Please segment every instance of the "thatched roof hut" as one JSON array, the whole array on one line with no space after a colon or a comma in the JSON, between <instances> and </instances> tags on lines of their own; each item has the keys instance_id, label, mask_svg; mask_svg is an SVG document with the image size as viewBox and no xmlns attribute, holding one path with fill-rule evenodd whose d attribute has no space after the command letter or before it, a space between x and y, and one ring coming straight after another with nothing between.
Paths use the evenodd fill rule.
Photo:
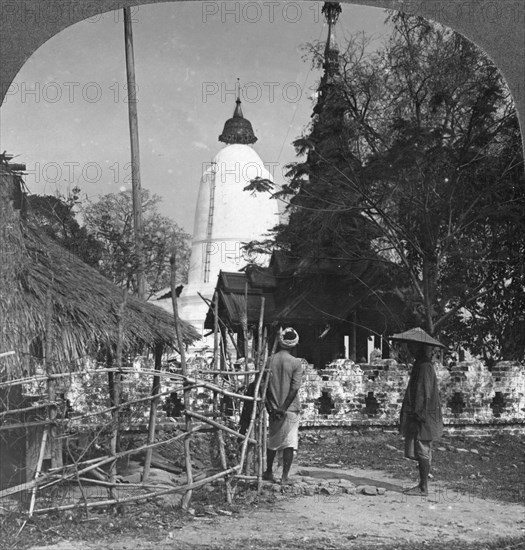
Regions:
<instances>
[{"instance_id":1,"label":"thatched roof hut","mask_svg":"<svg viewBox=\"0 0 525 550\"><path fill-rule=\"evenodd\" d=\"M78 359L105 350L114 350L119 333L119 312L124 296L123 291L99 273L25 221L22 213L24 202L23 183L20 176L3 163L0 167L0 352L16 351L14 355L2 358L0 365L0 379L32 374L30 358L34 353L34 349L45 345L47 328L51 327L54 371L73 371ZM172 315L156 306L128 295L123 315L122 335L124 350L135 350L160 345L176 347L175 327ZM190 324L181 322L183 337L188 344L200 337Z\"/></svg>"}]
</instances>

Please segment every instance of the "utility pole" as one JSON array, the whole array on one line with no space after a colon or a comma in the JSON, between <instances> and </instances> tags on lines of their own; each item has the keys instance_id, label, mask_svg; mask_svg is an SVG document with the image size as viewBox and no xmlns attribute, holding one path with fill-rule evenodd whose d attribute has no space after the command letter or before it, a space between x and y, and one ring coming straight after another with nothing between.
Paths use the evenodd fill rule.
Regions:
<instances>
[{"instance_id":1,"label":"utility pole","mask_svg":"<svg viewBox=\"0 0 525 550\"><path fill-rule=\"evenodd\" d=\"M128 100L129 125L130 131L132 188L133 210L135 245L137 286L137 294L139 298L145 299L145 270L143 250L143 236L141 190L139 144L137 102L134 59L131 13L130 8L123 8L124 14L124 23Z\"/></svg>"}]
</instances>

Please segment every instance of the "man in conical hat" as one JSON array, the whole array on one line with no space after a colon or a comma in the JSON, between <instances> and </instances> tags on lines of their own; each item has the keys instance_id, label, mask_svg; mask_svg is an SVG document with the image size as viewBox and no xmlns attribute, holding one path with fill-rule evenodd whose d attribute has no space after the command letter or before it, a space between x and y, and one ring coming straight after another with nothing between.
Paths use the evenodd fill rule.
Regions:
<instances>
[{"instance_id":1,"label":"man in conical hat","mask_svg":"<svg viewBox=\"0 0 525 550\"><path fill-rule=\"evenodd\" d=\"M299 336L293 328L289 327L280 332L278 338L279 351L273 355L270 361L270 378L267 393L266 403L269 413L269 429L267 445L267 467L262 479L269 481L276 481L273 476L273 464L277 451L283 451L283 472L281 482L286 485L289 481L289 473L293 461L294 453L298 446L298 436L300 405L298 394L302 379L302 370L301 360L293 356L290 352L299 343Z\"/></svg>"},{"instance_id":2,"label":"man in conical hat","mask_svg":"<svg viewBox=\"0 0 525 550\"><path fill-rule=\"evenodd\" d=\"M400 431L405 439L405 457L417 461L420 481L418 485L403 492L408 495L428 496L428 479L430 471L432 456L432 442L440 437L443 431L442 413L436 374L430 358L430 353L433 346L446 347L419 328L415 328L390 338L395 341L405 342L410 353L415 359L402 405L400 416Z\"/></svg>"}]
</instances>

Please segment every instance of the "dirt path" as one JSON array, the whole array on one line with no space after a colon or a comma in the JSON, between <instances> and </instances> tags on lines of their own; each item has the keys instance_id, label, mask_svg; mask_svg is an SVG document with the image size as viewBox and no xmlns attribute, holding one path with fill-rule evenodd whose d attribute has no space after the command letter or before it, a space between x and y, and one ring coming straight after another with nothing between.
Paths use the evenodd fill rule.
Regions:
<instances>
[{"instance_id":1,"label":"dirt path","mask_svg":"<svg viewBox=\"0 0 525 550\"><path fill-rule=\"evenodd\" d=\"M277 501L272 509L254 508L231 516L222 514L197 518L179 530L168 533L162 543L126 538L103 545L99 543L83 543L70 541L47 547L34 547L30 550L165 550L177 548L196 548L213 544L226 548L234 542L244 542L244 548L256 548L259 541L286 546L286 540L297 544L300 540L307 546L309 542L323 540L323 546L335 545L350 548L354 545L415 541L443 540L485 541L504 536L525 536L525 508L520 504L512 504L476 498L467 494L461 494L437 482L430 482L430 495L426 498L405 496L400 492L410 481L403 482L379 471L303 468L299 465L295 470L295 479L300 480L317 478L325 489L324 493L311 496L293 495L292 491L277 495ZM330 488L341 479L359 481L363 485L386 488L384 494L367 495L359 492L352 494L330 493Z\"/></svg>"}]
</instances>

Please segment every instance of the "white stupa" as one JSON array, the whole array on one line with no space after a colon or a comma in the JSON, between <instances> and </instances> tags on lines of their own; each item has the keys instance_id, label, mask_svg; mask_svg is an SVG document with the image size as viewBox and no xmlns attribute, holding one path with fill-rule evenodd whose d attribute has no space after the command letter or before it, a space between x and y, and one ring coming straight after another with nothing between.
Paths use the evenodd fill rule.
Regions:
<instances>
[{"instance_id":1,"label":"white stupa","mask_svg":"<svg viewBox=\"0 0 525 550\"><path fill-rule=\"evenodd\" d=\"M220 271L239 271L249 262L242 244L264 238L279 221L279 210L278 201L271 198L270 193L264 192L253 193L243 189L254 179L258 177L273 181L257 152L249 145L257 141L250 122L243 116L240 99L238 97L233 117L227 120L219 140L227 145L213 159L205 170L201 179L196 209L188 281L179 298L179 316L189 322L204 335L204 321L209 308L199 294L211 300L214 292ZM258 258L258 262L264 264L264 260Z\"/></svg>"}]
</instances>

